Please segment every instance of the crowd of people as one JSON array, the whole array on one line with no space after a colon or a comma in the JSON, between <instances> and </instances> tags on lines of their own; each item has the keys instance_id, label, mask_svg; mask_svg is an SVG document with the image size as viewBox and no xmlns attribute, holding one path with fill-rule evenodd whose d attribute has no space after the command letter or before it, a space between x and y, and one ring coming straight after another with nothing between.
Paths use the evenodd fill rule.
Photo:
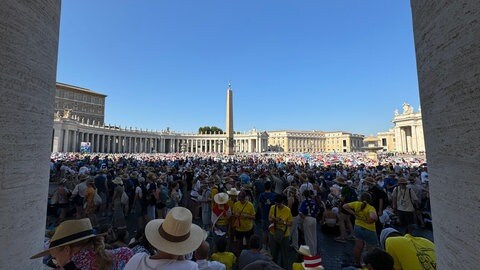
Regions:
<instances>
[{"instance_id":1,"label":"crowd of people","mask_svg":"<svg viewBox=\"0 0 480 270\"><path fill-rule=\"evenodd\" d=\"M429 216L429 188L428 169L424 158L416 156L381 155L378 161L368 159L365 153L339 153L291 154L278 153L237 155L228 157L214 155L160 154L109 154L53 153L51 161L51 185L54 189L49 200L48 227L56 229L47 231L46 250L34 257L44 257L45 264L60 269L314 269L323 269L317 232L332 235L339 246L351 240L355 242L353 264L343 269L435 269L434 243L424 238L411 236L416 228L428 226Z\"/></svg>"}]
</instances>

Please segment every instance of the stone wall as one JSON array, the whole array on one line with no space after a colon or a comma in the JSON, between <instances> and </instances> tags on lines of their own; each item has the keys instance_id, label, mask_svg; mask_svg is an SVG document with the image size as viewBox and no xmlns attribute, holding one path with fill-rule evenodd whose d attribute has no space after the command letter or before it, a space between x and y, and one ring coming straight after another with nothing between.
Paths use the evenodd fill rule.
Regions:
<instances>
[{"instance_id":1,"label":"stone wall","mask_svg":"<svg viewBox=\"0 0 480 270\"><path fill-rule=\"evenodd\" d=\"M50 146L52 137L53 116L59 31L60 1L54 0L25 1L11 0L2 0L0 7L0 204L0 269L42 269L41 260L30 260L29 257L43 248L48 187Z\"/></svg>"},{"instance_id":2,"label":"stone wall","mask_svg":"<svg viewBox=\"0 0 480 270\"><path fill-rule=\"evenodd\" d=\"M480 248L480 165L480 1L460 0L453 1L445 0L412 1L414 34L423 122L431 186L431 198L437 261L438 269L478 269L480 262L479 252Z\"/></svg>"}]
</instances>

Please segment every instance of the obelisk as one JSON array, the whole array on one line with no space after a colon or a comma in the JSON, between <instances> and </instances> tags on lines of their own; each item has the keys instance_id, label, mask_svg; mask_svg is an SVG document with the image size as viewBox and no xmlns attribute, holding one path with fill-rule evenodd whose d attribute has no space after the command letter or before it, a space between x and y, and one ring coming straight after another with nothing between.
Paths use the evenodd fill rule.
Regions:
<instances>
[{"instance_id":1,"label":"obelisk","mask_svg":"<svg viewBox=\"0 0 480 270\"><path fill-rule=\"evenodd\" d=\"M227 140L226 155L233 155L234 153L234 145L233 132L234 134L233 125L233 112L232 91L230 83L229 84L227 90L227 94L226 115L226 128Z\"/></svg>"}]
</instances>

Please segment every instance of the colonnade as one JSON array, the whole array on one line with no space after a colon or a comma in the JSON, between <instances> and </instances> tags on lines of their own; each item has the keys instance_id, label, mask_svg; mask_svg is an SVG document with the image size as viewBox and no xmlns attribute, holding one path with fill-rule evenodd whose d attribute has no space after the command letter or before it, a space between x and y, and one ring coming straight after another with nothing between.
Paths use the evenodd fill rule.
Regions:
<instances>
[{"instance_id":1,"label":"colonnade","mask_svg":"<svg viewBox=\"0 0 480 270\"><path fill-rule=\"evenodd\" d=\"M157 132L117 128L119 127L100 126L96 126L83 123L67 118L63 118L54 120L54 127L52 137L52 152L77 152L81 151L81 142L89 143L91 152L110 153L210 153L225 153L227 146L227 139L226 134L186 134L166 132ZM246 153L251 152L266 151L268 142L268 135L258 132L233 135L240 137L234 138L235 152Z\"/></svg>"}]
</instances>

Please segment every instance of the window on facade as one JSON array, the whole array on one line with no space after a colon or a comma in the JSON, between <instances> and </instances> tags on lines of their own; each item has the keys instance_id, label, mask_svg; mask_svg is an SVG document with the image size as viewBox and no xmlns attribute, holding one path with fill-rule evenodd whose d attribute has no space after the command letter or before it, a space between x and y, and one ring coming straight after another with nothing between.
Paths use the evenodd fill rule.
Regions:
<instances>
[{"instance_id":1,"label":"window on facade","mask_svg":"<svg viewBox=\"0 0 480 270\"><path fill-rule=\"evenodd\" d=\"M347 145L347 144L346 140L343 140L343 147L346 147Z\"/></svg>"},{"instance_id":2,"label":"window on facade","mask_svg":"<svg viewBox=\"0 0 480 270\"><path fill-rule=\"evenodd\" d=\"M386 138L382 138L382 146L387 146L387 142Z\"/></svg>"}]
</instances>

